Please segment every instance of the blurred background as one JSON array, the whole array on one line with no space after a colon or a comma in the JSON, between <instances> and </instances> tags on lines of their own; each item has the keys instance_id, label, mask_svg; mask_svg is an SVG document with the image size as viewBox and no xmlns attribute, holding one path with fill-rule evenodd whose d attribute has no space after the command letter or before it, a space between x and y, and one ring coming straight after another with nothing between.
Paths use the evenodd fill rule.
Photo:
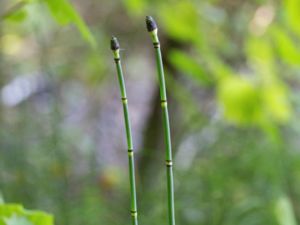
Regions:
<instances>
[{"instance_id":1,"label":"blurred background","mask_svg":"<svg viewBox=\"0 0 300 225\"><path fill-rule=\"evenodd\" d=\"M37 208L54 214L57 225L130 224L129 203L129 188L127 166L127 148L123 120L123 114L114 62L109 43L111 35L117 36L120 42L129 102L135 148L139 215L140 225L167 224L164 145L158 87L153 48L145 27L145 15L152 15L158 22L167 80L174 158L176 218L177 224L194 225L297 225L300 221L300 98L300 0L224 0L168 0L164 1L154 0L85 0L0 0L0 191L6 202L20 202L28 209Z\"/></svg>"}]
</instances>

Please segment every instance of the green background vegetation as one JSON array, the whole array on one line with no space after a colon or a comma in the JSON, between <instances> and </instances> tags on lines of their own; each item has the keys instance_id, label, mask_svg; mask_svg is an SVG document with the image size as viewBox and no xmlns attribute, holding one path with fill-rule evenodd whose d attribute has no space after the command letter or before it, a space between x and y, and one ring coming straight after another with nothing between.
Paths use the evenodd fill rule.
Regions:
<instances>
[{"instance_id":1,"label":"green background vegetation","mask_svg":"<svg viewBox=\"0 0 300 225\"><path fill-rule=\"evenodd\" d=\"M106 147L99 146L97 135L114 127L110 120L99 120L100 115L109 115L110 101L116 101L120 111L119 94L113 94L118 87L109 41L112 34L119 38L124 59L125 75L129 90L129 107L134 121L148 106L149 115L141 118L144 130L134 137L137 149L137 180L139 216L140 224L167 224L164 156L161 123L157 82L152 87L154 93L149 106L142 104L131 108L130 99L147 97L150 93L134 91L146 84L133 85L135 81L156 75L152 45L145 28L144 15L152 15L158 23L165 65L174 151L175 199L177 224L194 225L206 224L213 225L295 225L300 223L300 141L300 100L298 96L300 76L300 0L271 1L259 0L248 1L242 0L180 0L140 0L116 1L94 0L79 1L55 0L0 0L0 81L1 95L0 116L0 189L5 201L22 203L26 208L43 210L53 214L57 225L130 224L126 142L124 133L119 136L109 133ZM112 151L115 164L105 164L105 159L96 156L105 150ZM31 92L34 74L39 74L43 88L35 93ZM123 118L119 115L116 119L123 128ZM129 75L134 69L139 77ZM120 140L121 144L116 147L114 143ZM80 117L84 111L86 116ZM2 209L0 204L0 220Z\"/></svg>"}]
</instances>

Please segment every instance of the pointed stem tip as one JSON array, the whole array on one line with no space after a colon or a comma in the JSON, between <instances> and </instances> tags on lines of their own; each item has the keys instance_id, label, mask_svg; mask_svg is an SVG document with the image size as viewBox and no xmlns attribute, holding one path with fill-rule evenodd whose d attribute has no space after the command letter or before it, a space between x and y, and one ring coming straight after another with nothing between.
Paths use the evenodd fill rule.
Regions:
<instances>
[{"instance_id":1,"label":"pointed stem tip","mask_svg":"<svg viewBox=\"0 0 300 225\"><path fill-rule=\"evenodd\" d=\"M146 24L148 32L151 32L155 30L156 28L157 30L157 26L155 20L150 16L146 16Z\"/></svg>"},{"instance_id":2,"label":"pointed stem tip","mask_svg":"<svg viewBox=\"0 0 300 225\"><path fill-rule=\"evenodd\" d=\"M116 51L116 50L120 49L120 46L118 41L116 37L113 36L111 39L110 46L111 44L111 49L112 51Z\"/></svg>"}]
</instances>

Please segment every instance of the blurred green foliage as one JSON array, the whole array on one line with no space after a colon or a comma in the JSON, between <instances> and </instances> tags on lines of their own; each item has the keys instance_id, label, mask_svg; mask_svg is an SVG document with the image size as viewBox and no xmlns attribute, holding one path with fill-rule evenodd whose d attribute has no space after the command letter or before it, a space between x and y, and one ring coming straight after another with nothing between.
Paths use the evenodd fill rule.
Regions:
<instances>
[{"instance_id":1,"label":"blurred green foliage","mask_svg":"<svg viewBox=\"0 0 300 225\"><path fill-rule=\"evenodd\" d=\"M3 225L53 225L53 217L48 214L39 211L25 210L21 205L15 204L0 204L0 224Z\"/></svg>"},{"instance_id":2,"label":"blurred green foliage","mask_svg":"<svg viewBox=\"0 0 300 225\"><path fill-rule=\"evenodd\" d=\"M97 44L95 39L93 35L88 27L82 18L74 8L71 3L67 0L40 0L42 1L36 0L21 0L19 1L13 1L16 3L12 7L13 11L6 13L2 17L6 20L11 20L17 22L21 22L27 18L28 12L27 8L31 6L29 5L36 4L45 4L50 11L53 17L58 24L63 25L73 24L77 27L85 41L89 44L94 48L96 48Z\"/></svg>"},{"instance_id":3,"label":"blurred green foliage","mask_svg":"<svg viewBox=\"0 0 300 225\"><path fill-rule=\"evenodd\" d=\"M53 16L58 23L62 25L68 25L66 24L72 23L76 25L81 34L88 43L94 48L97 46L96 41L93 36L89 29L81 17L69 2L68 0L45 0L45 2L50 10Z\"/></svg>"},{"instance_id":4,"label":"blurred green foliage","mask_svg":"<svg viewBox=\"0 0 300 225\"><path fill-rule=\"evenodd\" d=\"M226 28L226 14L222 8L215 7L206 3L201 3L189 1L179 1L170 6L166 10L162 7L163 12L161 16L166 31L170 37L176 40L188 43L193 54L193 57L185 57L185 53L181 53L177 51L170 53L170 59L174 66L184 73L191 74L195 80L208 80L207 76L210 74L211 78L215 84L220 108L223 109L225 118L235 124L251 124L258 125L275 122L280 123L286 121L290 118L291 110L288 98L288 94L283 81L283 77L279 75L277 66L279 61L296 61L298 53L293 47L297 44L284 33L289 27L281 25L281 19L275 17L275 6L268 3L258 9L249 25L250 32L246 30L249 35L245 37L240 47L245 48L244 62L237 69L234 64L230 69L223 61L225 56L225 60L230 60L231 56L227 54L234 51L234 45L231 50L220 46L232 45L231 40L221 33ZM288 11L283 7L281 14L289 15ZM273 51L279 46L280 54ZM198 5L203 4L203 7L199 9ZM283 5L288 4L288 2L284 2ZM196 58L199 64L195 63ZM199 14L197 10L201 11Z\"/></svg>"},{"instance_id":5,"label":"blurred green foliage","mask_svg":"<svg viewBox=\"0 0 300 225\"><path fill-rule=\"evenodd\" d=\"M89 28L71 3L66 0L52 0L38 1L32 0L16 10L7 13L1 22L4 45L1 49L5 62L9 62L6 69L16 73L29 71L37 63L49 78L60 84L72 84L74 80L84 84L86 89L93 93L89 97L97 95L97 90L106 87L111 57L107 43L112 32L125 36L137 46L146 46L147 41L138 27L142 27L145 14L152 14L158 21L167 73L167 81L171 105L175 105L171 115L174 132L175 172L176 219L178 224L195 225L203 224L218 225L294 225L300 222L300 160L299 149L300 124L298 120L300 105L298 94L300 67L300 25L300 0L270 1L261 0L251 1L234 0L224 1L217 0L151 1L147 0L95 1L93 6L112 9L95 15L85 14L89 19L96 18ZM1 143L0 186L7 199L23 202L28 206L53 212L59 225L129 224L128 205L128 187L125 172L110 168L100 172L95 167L95 143L90 144L85 132L59 127L63 123L62 100L59 96L53 95L49 104L49 112L44 114L30 104L23 104L19 108L7 112L1 108L1 126L0 137ZM146 185L138 181L140 216L141 224L164 224L166 220L166 196L163 161L159 167L157 159L149 162L160 171L146 177ZM19 47L26 44L25 36L30 36L33 31L41 52L26 61L16 53ZM77 31L64 30L51 22L51 18L66 29L70 23L76 26L85 42L77 39ZM88 174L77 175L78 159L88 162ZM188 137L197 142L184 147L179 147ZM179 166L182 161L190 162L184 168ZM55 36L53 43L48 41L49 36ZM73 146L81 140L83 146ZM85 48L87 42L93 49ZM143 176L141 164L138 171ZM95 50L101 53L95 56ZM127 48L126 55L131 54ZM79 94L75 91L69 95Z\"/></svg>"}]
</instances>

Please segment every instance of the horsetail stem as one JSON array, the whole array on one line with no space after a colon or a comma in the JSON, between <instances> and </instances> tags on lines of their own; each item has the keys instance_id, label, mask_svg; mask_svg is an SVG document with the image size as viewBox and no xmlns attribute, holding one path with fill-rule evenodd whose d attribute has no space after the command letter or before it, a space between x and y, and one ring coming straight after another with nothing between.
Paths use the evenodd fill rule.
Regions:
<instances>
[{"instance_id":1,"label":"horsetail stem","mask_svg":"<svg viewBox=\"0 0 300 225\"><path fill-rule=\"evenodd\" d=\"M138 225L137 212L137 207L135 177L134 156L132 136L131 131L131 127L129 118L128 105L125 83L122 70L120 55L119 50L120 52L120 47L118 41L116 37L112 37L111 42L111 50L113 51L114 59L116 66L119 83L121 95L122 105L123 103L124 118L126 133L128 149L129 174L130 188L131 207L131 211L132 225Z\"/></svg>"},{"instance_id":2,"label":"horsetail stem","mask_svg":"<svg viewBox=\"0 0 300 225\"><path fill-rule=\"evenodd\" d=\"M175 225L174 189L173 173L172 166L173 165L172 160L172 151L169 119L167 103L167 99L165 81L160 45L159 39L157 35L158 31L156 23L151 16L146 16L146 24L148 32L150 33L155 50L158 77L159 81L160 91L161 104L163 116L164 135L166 148L165 157L166 162L167 180L168 204L168 211L169 225Z\"/></svg>"}]
</instances>

